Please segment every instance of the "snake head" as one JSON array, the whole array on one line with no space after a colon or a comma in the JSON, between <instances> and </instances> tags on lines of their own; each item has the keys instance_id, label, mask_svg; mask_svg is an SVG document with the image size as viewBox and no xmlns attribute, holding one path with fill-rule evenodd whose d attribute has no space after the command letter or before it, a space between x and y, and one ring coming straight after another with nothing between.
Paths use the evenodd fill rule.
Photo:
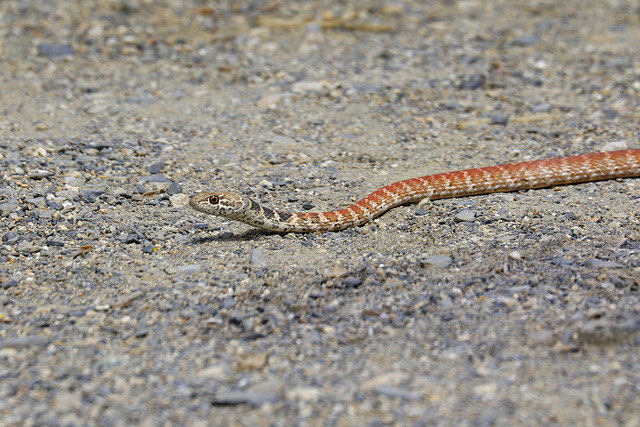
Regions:
<instances>
[{"instance_id":1,"label":"snake head","mask_svg":"<svg viewBox=\"0 0 640 427\"><path fill-rule=\"evenodd\" d=\"M243 213L246 207L246 198L234 193L228 192L200 192L193 196L189 202L190 207L200 212L234 219Z\"/></svg>"}]
</instances>

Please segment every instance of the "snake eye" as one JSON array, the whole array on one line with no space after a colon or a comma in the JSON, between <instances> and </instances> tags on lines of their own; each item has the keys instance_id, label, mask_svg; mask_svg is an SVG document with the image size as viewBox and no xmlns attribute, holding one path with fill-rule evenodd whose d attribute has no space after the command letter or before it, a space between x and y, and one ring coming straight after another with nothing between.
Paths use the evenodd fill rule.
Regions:
<instances>
[{"instance_id":1,"label":"snake eye","mask_svg":"<svg viewBox=\"0 0 640 427\"><path fill-rule=\"evenodd\" d=\"M215 205L219 203L219 197L214 195L215 196L211 196L208 198L208 202L213 205Z\"/></svg>"}]
</instances>

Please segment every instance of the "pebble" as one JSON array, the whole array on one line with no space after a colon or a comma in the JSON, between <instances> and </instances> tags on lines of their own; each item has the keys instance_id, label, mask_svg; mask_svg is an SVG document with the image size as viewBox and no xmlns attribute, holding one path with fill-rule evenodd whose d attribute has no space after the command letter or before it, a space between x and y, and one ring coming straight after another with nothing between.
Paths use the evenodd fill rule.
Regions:
<instances>
[{"instance_id":1,"label":"pebble","mask_svg":"<svg viewBox=\"0 0 640 427\"><path fill-rule=\"evenodd\" d=\"M482 88L484 86L486 79L483 74L478 73L472 75L467 79L463 81L461 85L461 89L470 90L474 90Z\"/></svg>"},{"instance_id":2,"label":"pebble","mask_svg":"<svg viewBox=\"0 0 640 427\"><path fill-rule=\"evenodd\" d=\"M20 208L19 202L15 201L9 201L11 202L0 203L0 216L1 216L5 217L10 215L9 214L13 212L13 213L17 212Z\"/></svg>"},{"instance_id":3,"label":"pebble","mask_svg":"<svg viewBox=\"0 0 640 427\"><path fill-rule=\"evenodd\" d=\"M18 286L18 281L14 280L10 280L3 283L0 283L0 288L8 289L14 287Z\"/></svg>"},{"instance_id":4,"label":"pebble","mask_svg":"<svg viewBox=\"0 0 640 427\"><path fill-rule=\"evenodd\" d=\"M136 338L142 338L146 337L149 333L150 332L150 328L148 322L148 320L144 317L140 319L136 325L134 334Z\"/></svg>"},{"instance_id":5,"label":"pebble","mask_svg":"<svg viewBox=\"0 0 640 427\"><path fill-rule=\"evenodd\" d=\"M424 257L420 259L420 266L424 268L429 267L436 267L434 268L444 269L450 266L452 262L452 258L446 255L434 255L430 256Z\"/></svg>"},{"instance_id":6,"label":"pebble","mask_svg":"<svg viewBox=\"0 0 640 427\"><path fill-rule=\"evenodd\" d=\"M252 248L251 253L251 259L250 261L252 266L263 266L267 264L267 258L265 253L263 249L261 248Z\"/></svg>"},{"instance_id":7,"label":"pebble","mask_svg":"<svg viewBox=\"0 0 640 427\"><path fill-rule=\"evenodd\" d=\"M397 386L407 382L411 375L406 372L400 371L391 371L381 374L377 375L370 379L362 383L361 388L364 392L369 392L373 391L376 387L383 386Z\"/></svg>"},{"instance_id":8,"label":"pebble","mask_svg":"<svg viewBox=\"0 0 640 427\"><path fill-rule=\"evenodd\" d=\"M358 277L350 277L346 279L343 282L346 287L350 288L354 288L359 286L363 283L363 279Z\"/></svg>"},{"instance_id":9,"label":"pebble","mask_svg":"<svg viewBox=\"0 0 640 427\"><path fill-rule=\"evenodd\" d=\"M210 379L214 379L220 381L224 381L228 379L232 372L229 367L229 366L223 363L210 365L195 374L200 378Z\"/></svg>"},{"instance_id":10,"label":"pebble","mask_svg":"<svg viewBox=\"0 0 640 427\"><path fill-rule=\"evenodd\" d=\"M329 89L332 85L328 81L324 80L318 80L314 81L301 81L294 83L291 87L291 91L295 93L299 93L320 92Z\"/></svg>"},{"instance_id":11,"label":"pebble","mask_svg":"<svg viewBox=\"0 0 640 427\"><path fill-rule=\"evenodd\" d=\"M262 96L256 103L256 106L263 109L275 109L289 97L292 95L288 93L273 93Z\"/></svg>"},{"instance_id":12,"label":"pebble","mask_svg":"<svg viewBox=\"0 0 640 427\"><path fill-rule=\"evenodd\" d=\"M25 337L5 338L0 339L0 349L9 348L19 349L24 348L36 346L44 346L50 344L50 339L40 336L23 336Z\"/></svg>"},{"instance_id":13,"label":"pebble","mask_svg":"<svg viewBox=\"0 0 640 427\"><path fill-rule=\"evenodd\" d=\"M21 242L17 247L18 252L26 254L32 254L40 252L43 248L40 245L34 244L30 242Z\"/></svg>"},{"instance_id":14,"label":"pebble","mask_svg":"<svg viewBox=\"0 0 640 427\"><path fill-rule=\"evenodd\" d=\"M554 336L552 331L542 330L528 334L527 338L527 344L531 346L552 346L555 342Z\"/></svg>"},{"instance_id":15,"label":"pebble","mask_svg":"<svg viewBox=\"0 0 640 427\"><path fill-rule=\"evenodd\" d=\"M595 259L590 257L585 263L586 267L594 269L615 268L622 268L625 266L617 262Z\"/></svg>"},{"instance_id":16,"label":"pebble","mask_svg":"<svg viewBox=\"0 0 640 427\"><path fill-rule=\"evenodd\" d=\"M322 392L319 388L315 387L297 387L286 391L286 396L287 400L299 400L307 402L314 402L320 400L322 396Z\"/></svg>"},{"instance_id":17,"label":"pebble","mask_svg":"<svg viewBox=\"0 0 640 427\"><path fill-rule=\"evenodd\" d=\"M393 398L398 398L408 400L418 400L421 398L420 394L406 391L392 386L384 385L380 385L373 388L373 391L378 394L387 396Z\"/></svg>"},{"instance_id":18,"label":"pebble","mask_svg":"<svg viewBox=\"0 0 640 427\"><path fill-rule=\"evenodd\" d=\"M95 203L99 197L106 193L106 191L102 190L92 189L88 189L86 190L81 190L79 193L82 198L88 203Z\"/></svg>"},{"instance_id":19,"label":"pebble","mask_svg":"<svg viewBox=\"0 0 640 427\"><path fill-rule=\"evenodd\" d=\"M278 396L273 394L263 393L256 393L237 391L230 391L228 392L223 392L216 395L211 402L213 406L233 406L247 404L254 406L260 406L269 403L277 403L282 399Z\"/></svg>"},{"instance_id":20,"label":"pebble","mask_svg":"<svg viewBox=\"0 0 640 427\"><path fill-rule=\"evenodd\" d=\"M531 110L534 114L546 113L550 112L554 107L554 105L550 103L542 103L534 106Z\"/></svg>"},{"instance_id":21,"label":"pebble","mask_svg":"<svg viewBox=\"0 0 640 427\"><path fill-rule=\"evenodd\" d=\"M94 105L87 106L84 111L89 114L96 115L104 113L109 109L109 105L105 104L92 104Z\"/></svg>"},{"instance_id":22,"label":"pebble","mask_svg":"<svg viewBox=\"0 0 640 427\"><path fill-rule=\"evenodd\" d=\"M156 249L154 245L152 244L148 244L150 245L146 245L141 248L142 252L147 253L154 253Z\"/></svg>"},{"instance_id":23,"label":"pebble","mask_svg":"<svg viewBox=\"0 0 640 427\"><path fill-rule=\"evenodd\" d=\"M174 182L172 183L171 183L167 189L166 193L170 196L176 195L177 194L182 193L182 188L179 183Z\"/></svg>"},{"instance_id":24,"label":"pebble","mask_svg":"<svg viewBox=\"0 0 640 427\"><path fill-rule=\"evenodd\" d=\"M492 116L491 119L491 124L496 125L506 126L508 124L509 120L509 116Z\"/></svg>"},{"instance_id":25,"label":"pebble","mask_svg":"<svg viewBox=\"0 0 640 427\"><path fill-rule=\"evenodd\" d=\"M71 46L65 45L44 43L38 44L38 54L52 59L55 59L67 57L75 55L75 50Z\"/></svg>"},{"instance_id":26,"label":"pebble","mask_svg":"<svg viewBox=\"0 0 640 427\"><path fill-rule=\"evenodd\" d=\"M120 299L111 305L114 308L130 307L133 302L134 301L140 299L144 297L144 292L138 291L134 292L133 292L128 296L124 298Z\"/></svg>"},{"instance_id":27,"label":"pebble","mask_svg":"<svg viewBox=\"0 0 640 427\"><path fill-rule=\"evenodd\" d=\"M607 151L625 150L629 149L629 147L627 143L628 142L623 140L621 141L612 141L608 142L601 147L600 151L606 152Z\"/></svg>"},{"instance_id":28,"label":"pebble","mask_svg":"<svg viewBox=\"0 0 640 427\"><path fill-rule=\"evenodd\" d=\"M260 354L248 355L243 359L238 362L238 369L241 371L251 371L261 369L266 365L267 361L267 353L262 353Z\"/></svg>"},{"instance_id":29,"label":"pebble","mask_svg":"<svg viewBox=\"0 0 640 427\"><path fill-rule=\"evenodd\" d=\"M540 37L537 35L525 35L527 36L522 36L517 38L512 41L513 46L529 46L537 44L540 40Z\"/></svg>"},{"instance_id":30,"label":"pebble","mask_svg":"<svg viewBox=\"0 0 640 427\"><path fill-rule=\"evenodd\" d=\"M169 196L170 206L177 208L187 208L190 198L188 194L179 193ZM202 227L206 228L209 226L206 224L197 224L193 227Z\"/></svg>"},{"instance_id":31,"label":"pebble","mask_svg":"<svg viewBox=\"0 0 640 427\"><path fill-rule=\"evenodd\" d=\"M30 179L39 180L51 177L55 175L56 174L52 171L44 170L39 170L28 174Z\"/></svg>"},{"instance_id":32,"label":"pebble","mask_svg":"<svg viewBox=\"0 0 640 427\"><path fill-rule=\"evenodd\" d=\"M478 396L480 396L484 398L491 399L494 397L498 390L498 385L494 383L487 383L483 384L479 384L473 387L473 393Z\"/></svg>"},{"instance_id":33,"label":"pebble","mask_svg":"<svg viewBox=\"0 0 640 427\"><path fill-rule=\"evenodd\" d=\"M510 258L514 260L521 260L522 258L522 254L518 251L512 251L508 253L509 258Z\"/></svg>"},{"instance_id":34,"label":"pebble","mask_svg":"<svg viewBox=\"0 0 640 427\"><path fill-rule=\"evenodd\" d=\"M162 172L165 167L165 162L159 162L155 163L150 166L149 167L147 171L151 174L157 174Z\"/></svg>"},{"instance_id":35,"label":"pebble","mask_svg":"<svg viewBox=\"0 0 640 427\"><path fill-rule=\"evenodd\" d=\"M640 319L636 318L622 319L608 319L604 318L585 322L577 329L577 344L584 344L601 345L605 346L610 345L615 345L631 339L640 335Z\"/></svg>"},{"instance_id":36,"label":"pebble","mask_svg":"<svg viewBox=\"0 0 640 427\"><path fill-rule=\"evenodd\" d=\"M14 231L10 231L2 235L2 241L7 244L12 244L16 242L20 239L20 236Z\"/></svg>"},{"instance_id":37,"label":"pebble","mask_svg":"<svg viewBox=\"0 0 640 427\"><path fill-rule=\"evenodd\" d=\"M476 212L470 209L463 209L461 210L455 214L454 218L458 221L463 222L471 222L475 221L475 218Z\"/></svg>"},{"instance_id":38,"label":"pebble","mask_svg":"<svg viewBox=\"0 0 640 427\"><path fill-rule=\"evenodd\" d=\"M178 266L177 269L176 269L178 273L187 274L194 274L199 272L201 268L201 264L188 264L190 265L186 265Z\"/></svg>"}]
</instances>

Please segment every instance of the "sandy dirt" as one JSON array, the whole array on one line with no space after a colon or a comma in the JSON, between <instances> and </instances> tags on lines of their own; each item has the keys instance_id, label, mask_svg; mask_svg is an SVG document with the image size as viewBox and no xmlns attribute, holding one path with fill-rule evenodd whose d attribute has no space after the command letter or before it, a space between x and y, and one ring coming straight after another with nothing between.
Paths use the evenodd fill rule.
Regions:
<instances>
[{"instance_id":1,"label":"sandy dirt","mask_svg":"<svg viewBox=\"0 0 640 427\"><path fill-rule=\"evenodd\" d=\"M639 179L630 179L439 201L396 208L368 225L338 233L279 235L192 211L184 204L195 191L214 189L242 192L273 208L300 211L328 210L346 205L393 181L445 171L639 146L640 61L640 8L635 1L450 1L416 2L123 0L5 1L0 7L0 425L245 425L249 426L384 425L640 425L640 256Z\"/></svg>"}]
</instances>

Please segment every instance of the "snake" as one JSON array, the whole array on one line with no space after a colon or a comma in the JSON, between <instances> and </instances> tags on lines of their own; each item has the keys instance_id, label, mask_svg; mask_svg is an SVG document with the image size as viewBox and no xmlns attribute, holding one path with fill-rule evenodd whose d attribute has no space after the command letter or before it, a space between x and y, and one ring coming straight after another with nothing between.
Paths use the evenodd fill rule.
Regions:
<instances>
[{"instance_id":1,"label":"snake","mask_svg":"<svg viewBox=\"0 0 640 427\"><path fill-rule=\"evenodd\" d=\"M542 188L563 185L640 176L640 149L625 150L593 153L484 167L441 173L403 180L378 189L350 206L326 212L295 212L279 211L261 205L249 197L237 193L224 191L208 191L197 193L189 199L189 206L197 211L243 222L252 226L280 233L300 233L338 231L365 224L389 210L400 205L417 202L427 198L432 200Z\"/></svg>"}]
</instances>

